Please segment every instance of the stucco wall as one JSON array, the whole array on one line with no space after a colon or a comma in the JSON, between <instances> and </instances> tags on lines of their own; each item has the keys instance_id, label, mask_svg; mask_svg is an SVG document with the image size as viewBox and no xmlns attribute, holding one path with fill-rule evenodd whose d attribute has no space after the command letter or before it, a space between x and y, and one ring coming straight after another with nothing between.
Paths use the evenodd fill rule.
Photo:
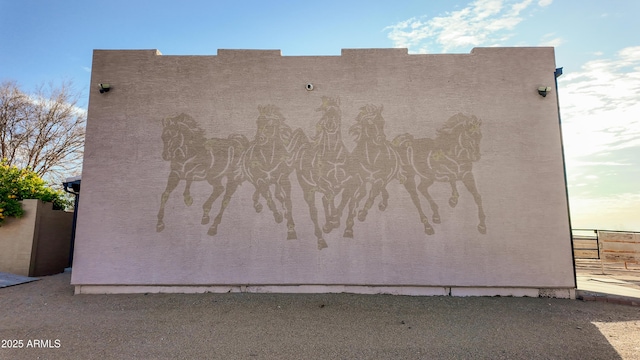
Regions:
<instances>
[{"instance_id":1,"label":"stucco wall","mask_svg":"<svg viewBox=\"0 0 640 360\"><path fill-rule=\"evenodd\" d=\"M62 211L52 210L52 203L45 203L39 200L28 199L21 202L25 214L20 218L7 218L0 229L0 271L26 276L38 276L49 275L62 272L68 265L72 225L73 219L73 213Z\"/></svg>"},{"instance_id":2,"label":"stucco wall","mask_svg":"<svg viewBox=\"0 0 640 360\"><path fill-rule=\"evenodd\" d=\"M164 56L154 50L128 51L95 50L83 172L83 195L80 201L72 283L79 286L140 285L253 286L256 291L288 285L441 287L445 293L451 289L574 288L570 235L555 88L546 98L537 93L538 86L554 86L554 48L475 48L470 54L408 55L406 49L343 50L341 56L287 57L275 51L219 50L217 56ZM208 223L203 225L203 204L214 194ZM110 92L98 93L97 83L110 83ZM221 207L225 209L218 226L213 225ZM326 194L329 211L323 208L322 194ZM194 179L185 195L186 179ZM313 220L314 207L318 214L317 228ZM269 196L278 212L270 211ZM423 191L433 198L431 205Z\"/></svg>"},{"instance_id":3,"label":"stucco wall","mask_svg":"<svg viewBox=\"0 0 640 360\"><path fill-rule=\"evenodd\" d=\"M52 203L46 203L40 202L39 207L40 216L39 217L38 234L34 249L35 253L35 260L33 264L32 276L42 276L60 273L69 266L69 260L73 221L73 213L69 212L52 209Z\"/></svg>"},{"instance_id":4,"label":"stucco wall","mask_svg":"<svg viewBox=\"0 0 640 360\"><path fill-rule=\"evenodd\" d=\"M17 218L9 217L5 219L4 223L0 229L0 271L29 277L34 237L36 231L37 209L38 204L37 200L26 200L21 202L24 213L21 218Z\"/></svg>"}]
</instances>

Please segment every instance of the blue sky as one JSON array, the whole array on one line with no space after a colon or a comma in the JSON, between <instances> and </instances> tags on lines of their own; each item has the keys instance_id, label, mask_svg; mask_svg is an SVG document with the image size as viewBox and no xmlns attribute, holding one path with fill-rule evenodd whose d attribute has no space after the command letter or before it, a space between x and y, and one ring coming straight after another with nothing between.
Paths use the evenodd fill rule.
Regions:
<instances>
[{"instance_id":1,"label":"blue sky","mask_svg":"<svg viewBox=\"0 0 640 360\"><path fill-rule=\"evenodd\" d=\"M0 0L0 80L15 80L26 90L32 90L38 84L71 80L82 95L80 105L86 108L93 49L157 49L166 55L215 55L218 49L280 49L283 55L339 55L342 48L374 48L407 47L411 53L467 53L475 46L555 46L557 67L564 67L564 75L558 80L572 221L573 227L640 231L640 35L640 1L630 0L595 1L545 0L409 1L358 1L333 0L317 1L133 1L79 1Z\"/></svg>"}]
</instances>

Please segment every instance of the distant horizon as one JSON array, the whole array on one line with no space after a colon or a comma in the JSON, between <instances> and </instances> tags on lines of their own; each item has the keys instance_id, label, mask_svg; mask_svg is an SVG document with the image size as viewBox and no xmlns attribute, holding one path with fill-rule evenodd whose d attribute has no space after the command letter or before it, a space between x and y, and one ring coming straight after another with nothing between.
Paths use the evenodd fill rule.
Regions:
<instances>
[{"instance_id":1,"label":"distant horizon","mask_svg":"<svg viewBox=\"0 0 640 360\"><path fill-rule=\"evenodd\" d=\"M591 229L575 228L570 229L574 232L593 232L595 235L595 231L608 232L613 232L632 233L640 233L640 231L622 230L599 229Z\"/></svg>"}]
</instances>

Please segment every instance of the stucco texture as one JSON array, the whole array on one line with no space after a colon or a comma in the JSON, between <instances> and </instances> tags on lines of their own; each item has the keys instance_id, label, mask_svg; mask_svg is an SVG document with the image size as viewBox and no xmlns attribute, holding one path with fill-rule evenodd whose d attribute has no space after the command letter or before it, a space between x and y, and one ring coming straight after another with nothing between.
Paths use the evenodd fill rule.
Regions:
<instances>
[{"instance_id":1,"label":"stucco texture","mask_svg":"<svg viewBox=\"0 0 640 360\"><path fill-rule=\"evenodd\" d=\"M69 264L69 258L73 219L73 213L59 210L53 210L52 203L33 199L27 199L20 201L25 214L20 218L7 218L0 230L0 271L25 276L43 276L61 273Z\"/></svg>"},{"instance_id":2,"label":"stucco texture","mask_svg":"<svg viewBox=\"0 0 640 360\"><path fill-rule=\"evenodd\" d=\"M217 56L165 56L154 50L95 50L72 280L75 285L334 285L575 288L554 70L554 48L537 48L476 48L469 54L409 55L406 49L343 50L341 56L281 56L280 51L219 50ZM545 98L537 93L540 86L553 88ZM99 93L98 83L110 84L109 92Z\"/></svg>"}]
</instances>

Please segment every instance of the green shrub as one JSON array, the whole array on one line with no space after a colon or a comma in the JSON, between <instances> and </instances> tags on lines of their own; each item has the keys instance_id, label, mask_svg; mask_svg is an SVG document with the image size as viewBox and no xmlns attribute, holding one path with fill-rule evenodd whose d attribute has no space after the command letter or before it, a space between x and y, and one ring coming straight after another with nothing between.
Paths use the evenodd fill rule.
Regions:
<instances>
[{"instance_id":1,"label":"green shrub","mask_svg":"<svg viewBox=\"0 0 640 360\"><path fill-rule=\"evenodd\" d=\"M34 172L29 169L20 169L15 166L10 166L4 160L0 162L0 227L7 216L21 217L24 212L19 201L25 199L39 199L46 202L53 202L53 209L64 209L71 205L70 200L66 198L63 190L55 190L48 186L45 181Z\"/></svg>"}]
</instances>

